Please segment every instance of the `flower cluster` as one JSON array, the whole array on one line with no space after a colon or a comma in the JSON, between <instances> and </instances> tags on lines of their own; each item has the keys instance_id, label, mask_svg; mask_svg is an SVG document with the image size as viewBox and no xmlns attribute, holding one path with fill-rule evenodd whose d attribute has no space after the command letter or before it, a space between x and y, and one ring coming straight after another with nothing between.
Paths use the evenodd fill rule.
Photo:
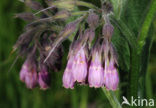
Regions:
<instances>
[{"instance_id":1,"label":"flower cluster","mask_svg":"<svg viewBox=\"0 0 156 108\"><path fill-rule=\"evenodd\" d=\"M41 41L35 42L37 43L32 43L33 45L29 47L30 43L28 45L24 44L28 42L25 42L24 42L20 44L19 53L22 57L25 57L26 55L26 59L21 69L20 74L20 80L26 83L27 87L32 89L32 88L36 87L37 83L39 85L41 89L45 90L45 89L49 88L50 82L50 76L48 70L50 69L54 71L56 71L60 70L61 64L62 55L63 51L62 50L62 46L60 46L55 49L55 53L49 57L47 61L44 64L44 60L49 53L50 49L52 43L55 38L55 35L53 34L48 37L50 38L47 38L47 33L45 32L40 38ZM21 43L21 39L20 38L17 42L19 44L20 41ZM23 37L22 38L22 40L25 39L25 41L28 39ZM23 35L21 36L26 36L29 37L27 35ZM38 54L39 51L39 56Z\"/></svg>"},{"instance_id":2,"label":"flower cluster","mask_svg":"<svg viewBox=\"0 0 156 108\"><path fill-rule=\"evenodd\" d=\"M24 33L21 34L13 48L17 51L20 56L26 59L21 69L20 74L20 80L26 84L27 88L31 89L39 85L41 89L45 90L45 89L49 88L50 84L50 79L51 79L50 75L49 70L50 69L54 71L59 71L61 67L61 61L63 54L63 48L61 44L57 47L55 49L52 55L50 55L48 59L44 62L45 59L48 55L52 46L52 45L56 39L56 36L58 33L57 29L60 29L60 25L52 23L50 19L48 18L52 16L51 13L53 13L53 16L60 20L59 13L61 13L61 15L65 15L68 13L58 11L56 7L50 7L50 12L43 7L39 2L30 0L25 0L24 3L33 10L38 12L34 14L33 13L27 12L16 14L16 17L20 18L30 23L25 26ZM55 22L57 23L57 19Z\"/></svg>"},{"instance_id":3,"label":"flower cluster","mask_svg":"<svg viewBox=\"0 0 156 108\"><path fill-rule=\"evenodd\" d=\"M110 24L106 24L108 23L104 24L102 32L103 35L101 39L99 36L97 40L92 47L89 47L89 43L91 43L94 38L95 33L93 32L88 31L88 29L83 32L85 33L81 33L79 34L84 34L78 38L80 39L78 39L72 43L68 58L69 58L63 77L63 85L65 88L69 88L73 89L74 87L75 82L77 82L81 84L86 84L88 83L90 87L96 87L94 88L104 87L104 86L109 90L116 90L118 86L119 80L119 78L117 70L117 55L113 46L111 42L110 42L113 31L113 26L109 23ZM90 25L93 25L93 23L98 21L98 17L97 19L92 19L92 21L90 21L88 20ZM92 27L94 26L90 26L89 29ZM92 16L94 14L92 13L91 13ZM90 17L90 15L89 14L89 19ZM90 35L85 35L88 34Z\"/></svg>"},{"instance_id":4,"label":"flower cluster","mask_svg":"<svg viewBox=\"0 0 156 108\"><path fill-rule=\"evenodd\" d=\"M45 8L38 2L31 0L26 0L23 2L33 10L38 12L34 13L28 13L30 12L16 14L16 17L20 18L29 22L25 27L25 31L19 38L14 46L14 50L17 50L19 55L27 58L23 65L20 73L20 77L21 81L25 82L28 88L33 88L39 85L41 89L48 89L50 82L50 76L48 70L58 71L61 66L61 61L63 54L63 47L62 42L70 36L74 36L69 52L67 65L63 75L63 86L66 88L74 88L74 85L76 82L80 84L89 84L89 86L97 88L105 86L108 90L116 90L119 82L119 78L117 68L117 55L114 47L111 42L111 38L113 34L113 27L109 20L109 16L112 10L111 5L103 3L101 9L97 7L92 4L77 0L56 0L58 1L45 0L45 4L46 2L49 7ZM75 6L84 6L90 9L83 11L75 11ZM66 24L66 19L71 17L77 17L77 19Z\"/></svg>"},{"instance_id":5,"label":"flower cluster","mask_svg":"<svg viewBox=\"0 0 156 108\"><path fill-rule=\"evenodd\" d=\"M49 74L47 65L43 64L41 59L39 65L39 70L37 67L37 62L35 58L36 58L35 54L36 48L34 48L31 53L27 58L22 67L20 73L20 80L26 84L27 88L30 88L31 89L37 86L38 84L42 90L47 90L45 89L49 88L50 82L50 76Z\"/></svg>"}]
</instances>

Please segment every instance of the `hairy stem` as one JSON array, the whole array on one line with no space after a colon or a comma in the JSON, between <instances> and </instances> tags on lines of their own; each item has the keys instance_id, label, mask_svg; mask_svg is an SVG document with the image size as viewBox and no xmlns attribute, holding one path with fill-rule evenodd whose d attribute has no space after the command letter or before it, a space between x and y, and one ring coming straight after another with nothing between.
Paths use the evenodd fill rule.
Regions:
<instances>
[{"instance_id":1,"label":"hairy stem","mask_svg":"<svg viewBox=\"0 0 156 108\"><path fill-rule=\"evenodd\" d=\"M87 104L88 96L88 88L86 87L84 87L80 90L82 90L81 93L81 97L80 108L87 108Z\"/></svg>"},{"instance_id":2,"label":"hairy stem","mask_svg":"<svg viewBox=\"0 0 156 108\"><path fill-rule=\"evenodd\" d=\"M122 106L120 104L113 91L111 91L105 90L107 89L103 87L102 89L109 101L112 107L113 108L122 108Z\"/></svg>"},{"instance_id":3,"label":"hairy stem","mask_svg":"<svg viewBox=\"0 0 156 108\"><path fill-rule=\"evenodd\" d=\"M72 93L72 108L78 108L78 102L76 89L71 91Z\"/></svg>"}]
</instances>

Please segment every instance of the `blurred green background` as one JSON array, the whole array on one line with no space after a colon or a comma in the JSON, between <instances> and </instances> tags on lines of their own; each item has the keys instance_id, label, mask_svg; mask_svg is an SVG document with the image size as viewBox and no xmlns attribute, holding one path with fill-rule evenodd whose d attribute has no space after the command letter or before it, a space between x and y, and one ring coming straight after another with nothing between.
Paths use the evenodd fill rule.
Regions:
<instances>
[{"instance_id":1,"label":"blurred green background","mask_svg":"<svg viewBox=\"0 0 156 108\"><path fill-rule=\"evenodd\" d=\"M23 3L16 0L0 0L0 108L86 108L84 107L91 108L111 108L109 102L104 94L101 89L90 88L87 86L81 86L77 85L74 90L67 90L62 87L62 77L63 71L65 67L67 54L65 53L63 60L63 66L61 71L56 73L52 72L52 80L51 87L47 91L43 91L38 88L31 90L27 89L24 83L19 80L19 72L22 64L24 60L19 58L13 68L9 71L10 68L17 55L15 54L11 54L12 47L15 43L19 35L23 32L23 28L26 23L19 19L14 19L14 14L25 11L30 11L30 9L26 7ZM151 29L149 33L153 38L153 43L151 48L150 55L149 64L147 70L146 78L141 80L145 80L146 91L146 96L149 98L156 98L156 20L154 20ZM139 20L138 16L142 17L137 14L142 14L145 10L150 1L151 0L143 0L147 2L137 1L139 2L132 2L126 11L133 13L126 16L124 16L132 22L129 26L133 29L138 28L133 25L133 21L137 21L135 23ZM116 91L117 96L122 93L122 91ZM118 97L121 102L122 102L122 98ZM134 9L139 8L139 11ZM125 76L120 75L121 78ZM131 9L133 11L127 11Z\"/></svg>"}]
</instances>

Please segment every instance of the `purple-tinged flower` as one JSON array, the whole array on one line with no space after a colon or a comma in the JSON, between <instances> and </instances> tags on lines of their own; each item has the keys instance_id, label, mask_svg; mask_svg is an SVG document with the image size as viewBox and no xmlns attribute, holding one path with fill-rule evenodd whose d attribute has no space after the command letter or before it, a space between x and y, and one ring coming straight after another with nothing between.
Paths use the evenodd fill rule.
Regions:
<instances>
[{"instance_id":1,"label":"purple-tinged flower","mask_svg":"<svg viewBox=\"0 0 156 108\"><path fill-rule=\"evenodd\" d=\"M26 83L27 88L30 88L31 89L35 87L37 83L37 70L35 61L32 59L34 58L28 57L24 63L20 72L20 80Z\"/></svg>"},{"instance_id":2,"label":"purple-tinged flower","mask_svg":"<svg viewBox=\"0 0 156 108\"><path fill-rule=\"evenodd\" d=\"M43 64L42 64L40 68L40 72L38 74L38 83L41 89L44 90L48 89L50 84L50 75L49 75L47 67Z\"/></svg>"},{"instance_id":3,"label":"purple-tinged flower","mask_svg":"<svg viewBox=\"0 0 156 108\"><path fill-rule=\"evenodd\" d=\"M25 77L27 73L29 70L29 65L28 60L26 60L23 65L20 72L20 80L23 82L25 82Z\"/></svg>"},{"instance_id":4,"label":"purple-tinged flower","mask_svg":"<svg viewBox=\"0 0 156 108\"><path fill-rule=\"evenodd\" d=\"M31 88L30 89L34 88L37 84L38 79L37 72L36 64L32 63L30 64L31 66L30 65L29 70L26 74L25 79L25 81L27 88Z\"/></svg>"},{"instance_id":5,"label":"purple-tinged flower","mask_svg":"<svg viewBox=\"0 0 156 108\"><path fill-rule=\"evenodd\" d=\"M101 51L99 51L95 50L93 53L91 63L89 69L89 73L88 78L89 86L92 87L98 88L103 86L104 84L104 70L102 64L102 60Z\"/></svg>"},{"instance_id":6,"label":"purple-tinged flower","mask_svg":"<svg viewBox=\"0 0 156 108\"><path fill-rule=\"evenodd\" d=\"M117 68L117 63L118 65L117 60L117 55L113 46L110 42L109 44L107 40L104 44L104 52L105 50L104 55L105 53L104 58L105 63L104 72L104 83L107 89L110 90L116 90L118 86L119 80L119 78Z\"/></svg>"},{"instance_id":7,"label":"purple-tinged flower","mask_svg":"<svg viewBox=\"0 0 156 108\"><path fill-rule=\"evenodd\" d=\"M73 63L73 70L72 68L73 72L72 70L74 81L76 81L82 83L84 83L86 81L87 73L87 69L88 65L87 64L87 60L85 52L85 50L82 46L81 49L77 52L76 52Z\"/></svg>"},{"instance_id":8,"label":"purple-tinged flower","mask_svg":"<svg viewBox=\"0 0 156 108\"><path fill-rule=\"evenodd\" d=\"M73 69L72 71L73 63L73 56L71 56L73 55L69 56L69 59L65 70L63 76L63 85L65 88L69 88L73 89L74 87L74 83L75 83L72 73Z\"/></svg>"},{"instance_id":9,"label":"purple-tinged flower","mask_svg":"<svg viewBox=\"0 0 156 108\"><path fill-rule=\"evenodd\" d=\"M113 59L112 57L110 61L107 59L105 59L105 63L104 76L104 83L107 89L109 90L113 90L113 91L117 89L119 81L119 76L118 75L117 68L115 66L115 61Z\"/></svg>"}]
</instances>

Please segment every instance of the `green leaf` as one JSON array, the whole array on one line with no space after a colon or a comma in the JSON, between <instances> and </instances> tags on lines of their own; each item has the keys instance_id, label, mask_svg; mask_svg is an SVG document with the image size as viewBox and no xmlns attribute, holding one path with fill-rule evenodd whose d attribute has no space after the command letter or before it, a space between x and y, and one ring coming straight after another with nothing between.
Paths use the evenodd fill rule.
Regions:
<instances>
[{"instance_id":1,"label":"green leaf","mask_svg":"<svg viewBox=\"0 0 156 108\"><path fill-rule=\"evenodd\" d=\"M118 54L119 65L122 70L128 71L130 68L130 52L128 43L124 37L119 31L117 28L115 28L113 38L112 36L112 41L115 47Z\"/></svg>"},{"instance_id":2,"label":"green leaf","mask_svg":"<svg viewBox=\"0 0 156 108\"><path fill-rule=\"evenodd\" d=\"M112 106L112 108L122 108L122 107L119 102L117 98L116 97L115 93L112 91L105 90L107 89L103 87L102 89L109 101Z\"/></svg>"},{"instance_id":3,"label":"green leaf","mask_svg":"<svg viewBox=\"0 0 156 108\"><path fill-rule=\"evenodd\" d=\"M110 0L112 3L115 16L117 20L119 20L121 15L124 3L126 0Z\"/></svg>"},{"instance_id":4,"label":"green leaf","mask_svg":"<svg viewBox=\"0 0 156 108\"><path fill-rule=\"evenodd\" d=\"M139 44L138 49L138 53L141 53L143 47L145 43L145 41L148 35L147 35L149 31L150 26L154 17L156 13L156 0L152 0L151 5L150 3L150 7L147 14L146 15L144 22L141 28L140 33L138 37L139 38L138 41L138 46Z\"/></svg>"}]
</instances>

